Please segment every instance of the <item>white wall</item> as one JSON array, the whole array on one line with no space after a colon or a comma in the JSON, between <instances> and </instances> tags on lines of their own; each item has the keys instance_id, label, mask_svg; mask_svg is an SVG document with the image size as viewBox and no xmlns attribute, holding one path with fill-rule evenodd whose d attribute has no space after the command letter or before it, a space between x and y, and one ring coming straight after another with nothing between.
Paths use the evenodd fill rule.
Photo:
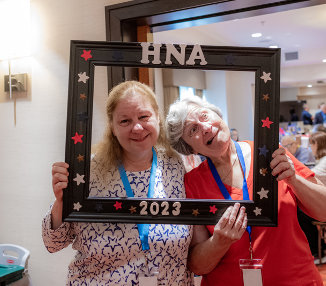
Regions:
<instances>
[{"instance_id":1,"label":"white wall","mask_svg":"<svg viewBox=\"0 0 326 286\"><path fill-rule=\"evenodd\" d=\"M249 72L233 71L231 72L226 72L226 86L227 94L228 120L229 118L228 124L230 128L236 128L239 132L240 140L254 140L254 97L252 85L254 84L255 80L255 72Z\"/></svg>"},{"instance_id":2,"label":"white wall","mask_svg":"<svg viewBox=\"0 0 326 286\"><path fill-rule=\"evenodd\" d=\"M164 85L169 86L181 86L192 87L196 89L200 89L202 90L206 89L205 80L205 71L193 69L163 69L163 73Z\"/></svg>"},{"instance_id":3,"label":"white wall","mask_svg":"<svg viewBox=\"0 0 326 286\"><path fill-rule=\"evenodd\" d=\"M216 71L205 71L206 77L206 100L211 103L217 106L221 109L223 116L224 121L228 124L228 113L227 102L226 79L226 75L225 71L220 71L214 70Z\"/></svg>"},{"instance_id":4,"label":"white wall","mask_svg":"<svg viewBox=\"0 0 326 286\"><path fill-rule=\"evenodd\" d=\"M71 247L55 254L49 254L43 245L41 234L41 220L54 199L51 184L51 166L53 162L64 160L65 142L70 43L71 39L86 40L105 40L105 6L124 1L118 0L71 0L67 1L63 0L52 1L48 0L31 0L32 24L32 40L35 45L34 52L29 60L32 80L30 98L17 101L17 124L15 128L13 118L13 101L8 101L1 88L0 96L0 129L0 243L11 243L21 245L30 250L29 271L34 286L61 286L65 284L67 267L74 254ZM0 79L8 71L5 63L0 64ZM99 92L107 92L103 85Z\"/></svg>"}]
</instances>

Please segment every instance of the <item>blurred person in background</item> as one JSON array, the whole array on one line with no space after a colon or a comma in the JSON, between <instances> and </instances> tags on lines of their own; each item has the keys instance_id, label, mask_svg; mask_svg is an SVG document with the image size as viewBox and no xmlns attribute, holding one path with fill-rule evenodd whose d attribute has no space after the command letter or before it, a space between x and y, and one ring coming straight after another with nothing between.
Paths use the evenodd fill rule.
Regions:
<instances>
[{"instance_id":1,"label":"blurred person in background","mask_svg":"<svg viewBox=\"0 0 326 286\"><path fill-rule=\"evenodd\" d=\"M315 115L314 120L314 124L322 124L326 123L326 105L325 103L321 103L320 106L320 111L318 111Z\"/></svg>"},{"instance_id":2,"label":"blurred person in background","mask_svg":"<svg viewBox=\"0 0 326 286\"><path fill-rule=\"evenodd\" d=\"M313 169L312 170L315 174L317 178L319 178L326 186L326 133L324 132L316 132L310 135L309 141L311 148L313 154L317 161L317 163Z\"/></svg>"},{"instance_id":3,"label":"blurred person in background","mask_svg":"<svg viewBox=\"0 0 326 286\"><path fill-rule=\"evenodd\" d=\"M292 107L289 111L290 115L290 122L294 122L299 121L299 118L297 114L296 115L296 110L293 108Z\"/></svg>"},{"instance_id":4,"label":"blurred person in background","mask_svg":"<svg viewBox=\"0 0 326 286\"><path fill-rule=\"evenodd\" d=\"M285 148L301 162L304 164L310 163L314 163L315 159L312 152L309 148L306 148L299 146L297 142L295 137L290 135L285 135L281 140L281 145Z\"/></svg>"},{"instance_id":5,"label":"blurred person in background","mask_svg":"<svg viewBox=\"0 0 326 286\"><path fill-rule=\"evenodd\" d=\"M326 132L326 127L322 124L318 124L314 125L314 126L312 130L312 133L319 132Z\"/></svg>"},{"instance_id":6,"label":"blurred person in background","mask_svg":"<svg viewBox=\"0 0 326 286\"><path fill-rule=\"evenodd\" d=\"M303 106L302 116L302 120L304 125L312 125L313 123L313 117L311 113L309 113L309 108L308 104L304 103Z\"/></svg>"},{"instance_id":7,"label":"blurred person in background","mask_svg":"<svg viewBox=\"0 0 326 286\"><path fill-rule=\"evenodd\" d=\"M235 141L239 141L239 133L237 129L233 128L230 129L231 139Z\"/></svg>"}]
</instances>

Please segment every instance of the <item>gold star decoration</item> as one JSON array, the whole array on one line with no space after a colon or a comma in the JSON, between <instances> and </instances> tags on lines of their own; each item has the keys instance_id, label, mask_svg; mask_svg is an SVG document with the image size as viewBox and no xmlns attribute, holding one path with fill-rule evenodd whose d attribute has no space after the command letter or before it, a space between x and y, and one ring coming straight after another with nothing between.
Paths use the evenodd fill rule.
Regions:
<instances>
[{"instance_id":1,"label":"gold star decoration","mask_svg":"<svg viewBox=\"0 0 326 286\"><path fill-rule=\"evenodd\" d=\"M265 100L267 102L269 99L269 94L263 94L263 100Z\"/></svg>"},{"instance_id":2,"label":"gold star decoration","mask_svg":"<svg viewBox=\"0 0 326 286\"><path fill-rule=\"evenodd\" d=\"M267 168L261 168L260 170L260 174L264 176L268 173Z\"/></svg>"},{"instance_id":3,"label":"gold star decoration","mask_svg":"<svg viewBox=\"0 0 326 286\"><path fill-rule=\"evenodd\" d=\"M134 213L136 213L137 212L136 207L132 206L131 206L129 210L131 214Z\"/></svg>"},{"instance_id":4,"label":"gold star decoration","mask_svg":"<svg viewBox=\"0 0 326 286\"><path fill-rule=\"evenodd\" d=\"M87 97L84 93L81 93L80 95L80 99L84 101Z\"/></svg>"},{"instance_id":5,"label":"gold star decoration","mask_svg":"<svg viewBox=\"0 0 326 286\"><path fill-rule=\"evenodd\" d=\"M77 157L78 162L84 161L84 155L79 154Z\"/></svg>"},{"instance_id":6,"label":"gold star decoration","mask_svg":"<svg viewBox=\"0 0 326 286\"><path fill-rule=\"evenodd\" d=\"M198 209L193 209L192 212L193 215L197 217L200 213L199 213Z\"/></svg>"}]
</instances>

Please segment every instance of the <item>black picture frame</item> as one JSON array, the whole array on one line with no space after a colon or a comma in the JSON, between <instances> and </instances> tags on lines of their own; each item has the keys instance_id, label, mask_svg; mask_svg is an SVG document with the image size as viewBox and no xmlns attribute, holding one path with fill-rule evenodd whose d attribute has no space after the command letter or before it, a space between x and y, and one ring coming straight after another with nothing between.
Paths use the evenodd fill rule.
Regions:
<instances>
[{"instance_id":1,"label":"black picture frame","mask_svg":"<svg viewBox=\"0 0 326 286\"><path fill-rule=\"evenodd\" d=\"M143 51L142 43L128 42L71 41L67 126L66 153L66 162L70 165L68 187L64 192L63 205L63 221L92 222L151 223L192 224L215 224L228 206L236 201L222 200L166 199L102 198L88 197L90 167L93 106L94 74L96 66L101 66L125 68L162 68L216 70L235 71L250 71L255 73L255 109L254 122L255 126L254 143L254 178L253 201L238 201L247 208L249 225L262 226L277 226L278 201L277 190L277 182L271 174L270 164L272 152L278 148L278 129L279 107L280 77L280 49L210 46L186 45L184 52L185 61L181 61L169 54L171 63L165 63L167 55L167 44L160 47L159 59L160 63L153 63L153 55L148 56L148 63L142 63ZM140 203L149 205L154 205L158 212L140 215ZM171 211L167 215L163 215L161 211L163 201ZM177 43L172 46L181 54L181 48ZM193 63L186 64L192 54L195 55ZM130 212L131 207L136 207L137 212ZM179 208L180 212L176 215L175 210ZM150 45L149 50L155 49Z\"/></svg>"}]
</instances>

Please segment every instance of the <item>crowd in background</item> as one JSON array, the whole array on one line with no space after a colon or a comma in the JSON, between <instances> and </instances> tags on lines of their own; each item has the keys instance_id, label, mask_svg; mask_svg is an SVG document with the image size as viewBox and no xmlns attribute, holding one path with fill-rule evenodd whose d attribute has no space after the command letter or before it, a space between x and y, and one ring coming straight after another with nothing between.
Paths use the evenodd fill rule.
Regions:
<instances>
[{"instance_id":1,"label":"crowd in background","mask_svg":"<svg viewBox=\"0 0 326 286\"><path fill-rule=\"evenodd\" d=\"M280 124L280 133L279 131L280 144L285 148L301 162L310 168L315 174L315 176L325 184L326 184L326 104L322 102L319 106L319 110L313 116L309 111L309 106L305 102L303 105L303 111L301 115L301 122L296 122L293 120L288 126ZM318 241L318 233L316 228L312 223L313 219L312 219L306 215L298 208L298 218L300 225L307 236L312 254L316 256L318 249L317 243ZM323 243L323 249L325 249L325 244Z\"/></svg>"}]
</instances>

